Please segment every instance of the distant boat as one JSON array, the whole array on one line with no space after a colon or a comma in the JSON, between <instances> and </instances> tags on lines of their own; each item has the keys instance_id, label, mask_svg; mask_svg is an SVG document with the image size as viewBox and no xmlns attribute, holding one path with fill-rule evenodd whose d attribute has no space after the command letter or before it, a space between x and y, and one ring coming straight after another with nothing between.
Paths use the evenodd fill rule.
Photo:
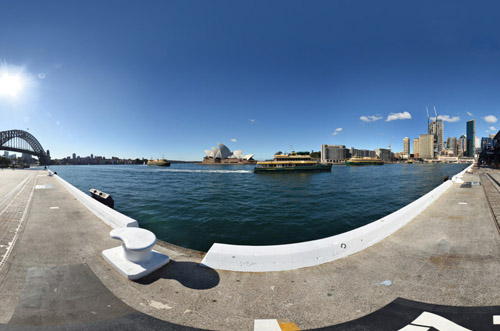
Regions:
<instances>
[{"instance_id":1,"label":"distant boat","mask_svg":"<svg viewBox=\"0 0 500 331\"><path fill-rule=\"evenodd\" d=\"M355 165L353 166L360 165L383 165L384 161L378 158L374 157L362 157L364 158L355 157L350 159L345 161L346 166L347 165Z\"/></svg>"},{"instance_id":2,"label":"distant boat","mask_svg":"<svg viewBox=\"0 0 500 331\"><path fill-rule=\"evenodd\" d=\"M258 173L293 172L308 172L331 171L332 164L327 165L321 164L317 161L312 159L309 155L300 155L294 152L287 155L274 155L274 160L270 161L257 162L257 165L254 169L254 173Z\"/></svg>"},{"instance_id":3,"label":"distant boat","mask_svg":"<svg viewBox=\"0 0 500 331\"><path fill-rule=\"evenodd\" d=\"M149 160L147 163L148 166L153 166L168 167L170 166L170 162L169 162L165 159L159 159L155 160Z\"/></svg>"}]
</instances>

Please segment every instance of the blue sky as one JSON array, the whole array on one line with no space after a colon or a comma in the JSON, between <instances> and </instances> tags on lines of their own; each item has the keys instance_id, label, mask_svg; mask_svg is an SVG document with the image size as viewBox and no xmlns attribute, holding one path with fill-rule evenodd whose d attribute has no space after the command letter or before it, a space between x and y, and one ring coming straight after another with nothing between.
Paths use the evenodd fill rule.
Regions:
<instances>
[{"instance_id":1,"label":"blue sky","mask_svg":"<svg viewBox=\"0 0 500 331\"><path fill-rule=\"evenodd\" d=\"M438 112L454 122L444 122L445 137L465 134L466 120L475 119L477 136L485 136L500 129L500 31L500 4L496 1L337 1L12 1L2 3L0 14L0 70L22 77L22 88L14 93L0 93L0 130L27 129L57 158L72 154L128 157L165 157L170 159L201 160L205 151L221 141L232 150L242 149L245 154L254 153L257 159L269 158L277 150L320 150L321 144L336 144L372 149L390 144L395 152L402 150L402 139L426 133L426 107L435 104ZM387 121L391 113L392 118L412 118Z\"/></svg>"}]
</instances>

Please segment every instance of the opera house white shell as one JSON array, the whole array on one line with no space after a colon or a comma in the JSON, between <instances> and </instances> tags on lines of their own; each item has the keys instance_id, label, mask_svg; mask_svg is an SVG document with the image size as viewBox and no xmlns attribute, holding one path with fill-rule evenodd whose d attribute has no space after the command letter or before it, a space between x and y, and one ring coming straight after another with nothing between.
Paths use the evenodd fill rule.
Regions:
<instances>
[{"instance_id":1,"label":"opera house white shell","mask_svg":"<svg viewBox=\"0 0 500 331\"><path fill-rule=\"evenodd\" d=\"M213 146L211 150L205 150L206 155L205 159L214 159L212 160L218 159L222 160L227 159L246 160L247 161L252 159L254 155L255 154L251 154L243 155L241 150L236 150L238 151L231 152L228 147L223 144L219 143L216 144L220 147L218 148L214 147Z\"/></svg>"}]
</instances>

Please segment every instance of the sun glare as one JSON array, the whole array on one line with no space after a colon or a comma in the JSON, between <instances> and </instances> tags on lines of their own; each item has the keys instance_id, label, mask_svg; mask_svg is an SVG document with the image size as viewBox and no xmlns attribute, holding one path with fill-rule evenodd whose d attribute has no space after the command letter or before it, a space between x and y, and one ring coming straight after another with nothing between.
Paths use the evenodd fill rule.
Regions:
<instances>
[{"instance_id":1,"label":"sun glare","mask_svg":"<svg viewBox=\"0 0 500 331\"><path fill-rule=\"evenodd\" d=\"M6 95L11 97L15 97L22 91L23 85L22 79L20 74L17 74L13 75L6 72L5 72L0 75L0 95Z\"/></svg>"},{"instance_id":2,"label":"sun glare","mask_svg":"<svg viewBox=\"0 0 500 331\"><path fill-rule=\"evenodd\" d=\"M2 63L0 67L0 97L16 98L26 89L29 79L24 73L23 67L8 65L6 63Z\"/></svg>"}]
</instances>

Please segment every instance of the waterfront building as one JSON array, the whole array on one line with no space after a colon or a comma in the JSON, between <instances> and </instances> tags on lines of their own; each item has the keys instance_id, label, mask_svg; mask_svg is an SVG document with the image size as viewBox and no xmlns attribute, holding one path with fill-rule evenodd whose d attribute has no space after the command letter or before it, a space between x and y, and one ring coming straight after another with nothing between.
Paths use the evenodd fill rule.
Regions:
<instances>
[{"instance_id":1,"label":"waterfront building","mask_svg":"<svg viewBox=\"0 0 500 331\"><path fill-rule=\"evenodd\" d=\"M9 158L9 152L8 151L4 151L4 155L3 156L7 158Z\"/></svg>"},{"instance_id":2,"label":"waterfront building","mask_svg":"<svg viewBox=\"0 0 500 331\"><path fill-rule=\"evenodd\" d=\"M410 138L406 137L404 138L403 139L403 153L409 156L410 154Z\"/></svg>"},{"instance_id":3,"label":"waterfront building","mask_svg":"<svg viewBox=\"0 0 500 331\"><path fill-rule=\"evenodd\" d=\"M327 145L323 144L322 146L321 144L321 163L341 163L345 162L348 153L346 148L345 145Z\"/></svg>"},{"instance_id":4,"label":"waterfront building","mask_svg":"<svg viewBox=\"0 0 500 331\"><path fill-rule=\"evenodd\" d=\"M220 148L212 147L212 150L205 150L206 155L201 163L206 164L253 164L257 162L253 158L254 154L243 155L241 150L231 152L228 147L220 143L216 143Z\"/></svg>"},{"instance_id":5,"label":"waterfront building","mask_svg":"<svg viewBox=\"0 0 500 331\"><path fill-rule=\"evenodd\" d=\"M376 157L375 151L372 150L356 149L353 147L352 146L349 150L349 155L347 155L347 158L351 158L356 157L360 158L367 157Z\"/></svg>"},{"instance_id":6,"label":"waterfront building","mask_svg":"<svg viewBox=\"0 0 500 331\"><path fill-rule=\"evenodd\" d=\"M494 135L492 143L493 145L493 156L492 163L496 165L497 167L500 166L500 129L495 136Z\"/></svg>"},{"instance_id":7,"label":"waterfront building","mask_svg":"<svg viewBox=\"0 0 500 331\"><path fill-rule=\"evenodd\" d=\"M494 150L493 139L492 139L488 137L483 137L481 140L480 147L479 160L479 164L486 164L484 165L490 164L493 162Z\"/></svg>"},{"instance_id":8,"label":"waterfront building","mask_svg":"<svg viewBox=\"0 0 500 331\"><path fill-rule=\"evenodd\" d=\"M387 162L391 161L391 150L382 148L376 148L375 151L376 156L381 160L385 162Z\"/></svg>"},{"instance_id":9,"label":"waterfront building","mask_svg":"<svg viewBox=\"0 0 500 331\"><path fill-rule=\"evenodd\" d=\"M414 138L413 141L413 152L414 158L419 158L419 140L418 138Z\"/></svg>"},{"instance_id":10,"label":"waterfront building","mask_svg":"<svg viewBox=\"0 0 500 331\"><path fill-rule=\"evenodd\" d=\"M24 164L31 164L32 162L32 158L30 154L22 153L21 157L23 165Z\"/></svg>"},{"instance_id":11,"label":"waterfront building","mask_svg":"<svg viewBox=\"0 0 500 331\"><path fill-rule=\"evenodd\" d=\"M479 154L481 151L481 140L480 138L476 136L475 139L475 154Z\"/></svg>"},{"instance_id":12,"label":"waterfront building","mask_svg":"<svg viewBox=\"0 0 500 331\"><path fill-rule=\"evenodd\" d=\"M475 120L469 120L471 121L467 121L466 128L466 137L467 141L466 150L466 156L470 157L474 157L475 145Z\"/></svg>"},{"instance_id":13,"label":"waterfront building","mask_svg":"<svg viewBox=\"0 0 500 331\"><path fill-rule=\"evenodd\" d=\"M446 146L447 144L447 149L452 152L454 156L456 156L458 155L457 146L457 138L455 137L448 137L447 139Z\"/></svg>"},{"instance_id":14,"label":"waterfront building","mask_svg":"<svg viewBox=\"0 0 500 331\"><path fill-rule=\"evenodd\" d=\"M423 135L419 135L419 157L428 159L430 158L434 158L434 135L430 134L421 134Z\"/></svg>"},{"instance_id":15,"label":"waterfront building","mask_svg":"<svg viewBox=\"0 0 500 331\"><path fill-rule=\"evenodd\" d=\"M457 156L464 156L466 152L467 146L466 138L465 135L461 135L459 139L458 138L457 149Z\"/></svg>"}]
</instances>

